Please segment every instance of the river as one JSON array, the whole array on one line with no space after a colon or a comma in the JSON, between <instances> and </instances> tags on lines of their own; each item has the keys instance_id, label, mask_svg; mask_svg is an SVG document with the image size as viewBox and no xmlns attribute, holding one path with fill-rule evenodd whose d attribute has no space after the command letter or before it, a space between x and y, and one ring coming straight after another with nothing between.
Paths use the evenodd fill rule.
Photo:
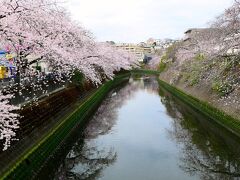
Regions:
<instances>
[{"instance_id":1,"label":"river","mask_svg":"<svg viewBox=\"0 0 240 180\"><path fill-rule=\"evenodd\" d=\"M181 102L159 86L156 77L145 77L131 78L127 84L110 92L97 111L83 130L79 131L78 136L74 142L66 145L70 148L54 161L45 167L48 171L43 170L40 175L50 179L89 179L112 180L157 180L155 179L172 180L217 179L240 179L240 140L213 122L208 118Z\"/></svg>"}]
</instances>

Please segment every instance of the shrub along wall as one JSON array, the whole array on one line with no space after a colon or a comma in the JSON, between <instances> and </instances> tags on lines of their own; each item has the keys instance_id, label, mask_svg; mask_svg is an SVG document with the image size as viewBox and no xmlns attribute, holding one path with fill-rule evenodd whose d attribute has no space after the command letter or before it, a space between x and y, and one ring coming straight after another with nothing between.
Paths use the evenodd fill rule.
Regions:
<instances>
[{"instance_id":1,"label":"shrub along wall","mask_svg":"<svg viewBox=\"0 0 240 180\"><path fill-rule=\"evenodd\" d=\"M146 69L134 69L136 70L132 70L131 73L133 74L148 75L158 75L161 73L158 71Z\"/></svg>"},{"instance_id":2,"label":"shrub along wall","mask_svg":"<svg viewBox=\"0 0 240 180\"><path fill-rule=\"evenodd\" d=\"M81 124L88 120L88 119L97 108L102 101L111 89L115 87L124 81L126 81L130 75L130 73L126 73L116 77L114 80L109 81L104 84L86 100L73 112L69 115L59 124L50 132L39 142L37 143L30 149L16 162L14 166L9 169L5 174L3 174L2 178L11 179L31 179L35 176L39 169L61 144L65 140L69 137L71 131Z\"/></svg>"}]
</instances>

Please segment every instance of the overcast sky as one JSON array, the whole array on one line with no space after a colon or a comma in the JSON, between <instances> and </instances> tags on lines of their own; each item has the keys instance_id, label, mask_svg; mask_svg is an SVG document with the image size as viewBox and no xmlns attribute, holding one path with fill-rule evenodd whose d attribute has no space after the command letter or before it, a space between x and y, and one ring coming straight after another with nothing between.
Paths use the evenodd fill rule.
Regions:
<instances>
[{"instance_id":1,"label":"overcast sky","mask_svg":"<svg viewBox=\"0 0 240 180\"><path fill-rule=\"evenodd\" d=\"M116 42L138 42L145 41L150 37L162 39L167 38L180 38L183 36L183 32L189 28L198 27L205 27L209 21L213 20L217 15L221 14L224 10L232 4L233 0L68 0L65 5L71 14L72 18L80 22L81 24L92 32L98 41L108 41L112 40Z\"/></svg>"}]
</instances>

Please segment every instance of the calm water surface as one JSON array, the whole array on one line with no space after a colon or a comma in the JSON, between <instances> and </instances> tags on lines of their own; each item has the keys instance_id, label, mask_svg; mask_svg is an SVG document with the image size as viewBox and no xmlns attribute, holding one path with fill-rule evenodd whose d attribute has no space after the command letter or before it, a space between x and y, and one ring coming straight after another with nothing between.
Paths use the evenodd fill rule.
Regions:
<instances>
[{"instance_id":1,"label":"calm water surface","mask_svg":"<svg viewBox=\"0 0 240 180\"><path fill-rule=\"evenodd\" d=\"M54 175L54 179L90 179L113 180L152 180L161 179L165 180L170 179L184 180L205 179L240 179L240 144L238 139L222 129L215 124L211 123L209 119L203 116L174 98L170 94L159 87L156 79L152 77L145 77L138 79L130 79L129 83L123 87L115 90L110 93L82 133L79 133L79 137L75 143L71 145L70 150L61 157L55 164L51 171Z\"/></svg>"}]
</instances>

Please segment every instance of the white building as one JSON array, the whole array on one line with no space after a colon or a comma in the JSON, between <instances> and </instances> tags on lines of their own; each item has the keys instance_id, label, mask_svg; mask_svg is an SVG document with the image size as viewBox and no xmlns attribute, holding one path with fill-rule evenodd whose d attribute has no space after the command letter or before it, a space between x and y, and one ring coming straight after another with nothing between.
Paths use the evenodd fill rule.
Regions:
<instances>
[{"instance_id":1,"label":"white building","mask_svg":"<svg viewBox=\"0 0 240 180\"><path fill-rule=\"evenodd\" d=\"M31 64L31 62L38 58L39 57L33 56L31 56L31 55L27 57L28 61L31 65L30 66L31 69L33 69L33 71L37 71L47 74L53 71L52 70L52 69L49 62L46 60L38 60L38 61Z\"/></svg>"},{"instance_id":2,"label":"white building","mask_svg":"<svg viewBox=\"0 0 240 180\"><path fill-rule=\"evenodd\" d=\"M120 43L121 44L116 44L116 47L119 48L123 49L129 52L134 53L137 57L139 62L143 62L145 54L146 55L151 55L149 54L153 53L153 51L152 47L144 46L140 46L144 44L142 44L138 46L139 45L134 44Z\"/></svg>"}]
</instances>

